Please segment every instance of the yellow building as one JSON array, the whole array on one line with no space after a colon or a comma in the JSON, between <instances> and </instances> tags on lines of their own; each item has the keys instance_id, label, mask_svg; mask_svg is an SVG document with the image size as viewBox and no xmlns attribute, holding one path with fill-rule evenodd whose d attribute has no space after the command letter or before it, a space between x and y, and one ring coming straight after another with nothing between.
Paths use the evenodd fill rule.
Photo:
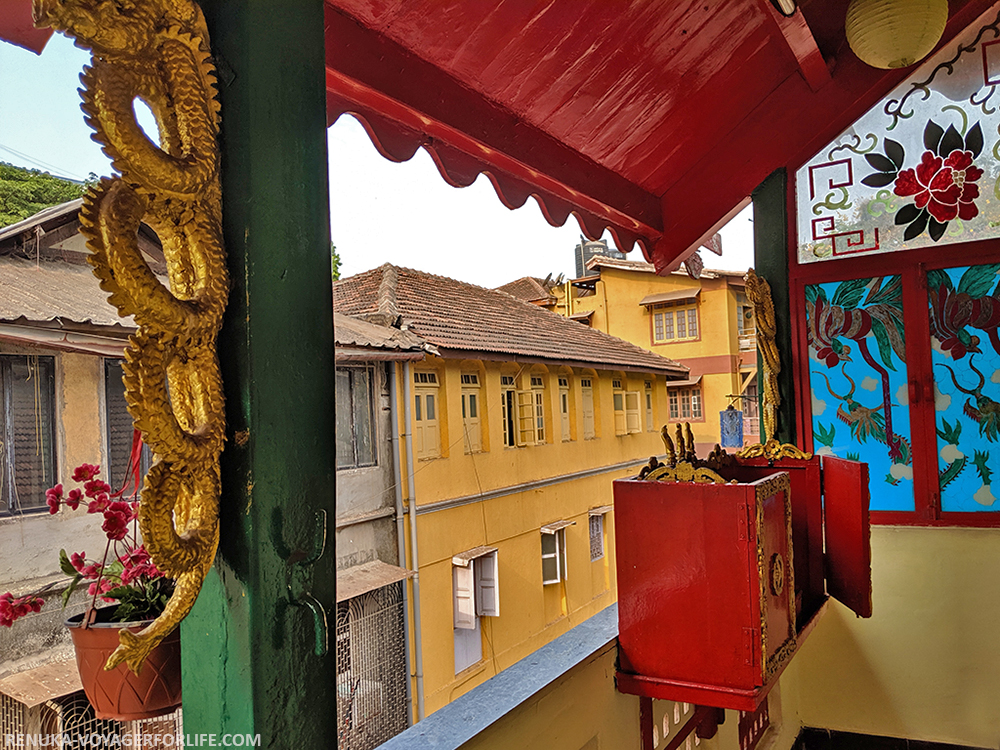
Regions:
<instances>
[{"instance_id":1,"label":"yellow building","mask_svg":"<svg viewBox=\"0 0 1000 750\"><path fill-rule=\"evenodd\" d=\"M663 450L658 428L668 419L667 380L687 379L686 368L668 359L504 294L438 276L385 265L334 284L335 310L413 332L434 352L421 361L396 367L395 393L405 436L401 477L416 533L408 529L407 567L416 571L412 585L416 701L428 715L616 601L611 480L636 473L640 465Z\"/></svg>"},{"instance_id":2,"label":"yellow building","mask_svg":"<svg viewBox=\"0 0 1000 750\"><path fill-rule=\"evenodd\" d=\"M719 413L731 405L743 412L744 443L758 442L755 326L750 307L745 297L742 272L704 270L697 280L682 271L659 277L650 263L596 256L586 263L592 275L547 287L533 281L551 296L544 298L537 294L535 303L661 355L683 363L691 372L687 381L669 383L667 421L691 423L699 454L704 455L716 444L722 442Z\"/></svg>"}]
</instances>

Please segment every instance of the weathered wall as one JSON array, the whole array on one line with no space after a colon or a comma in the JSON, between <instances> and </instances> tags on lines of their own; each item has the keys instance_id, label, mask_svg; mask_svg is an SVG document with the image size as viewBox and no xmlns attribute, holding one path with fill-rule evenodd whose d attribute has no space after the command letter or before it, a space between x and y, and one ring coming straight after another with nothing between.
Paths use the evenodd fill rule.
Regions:
<instances>
[{"instance_id":1,"label":"weathered wall","mask_svg":"<svg viewBox=\"0 0 1000 750\"><path fill-rule=\"evenodd\" d=\"M72 469L84 462L102 464L105 452L103 448L103 388L102 359L96 356L35 350L30 351L4 348L1 353L28 353L55 356L56 372L56 479L70 486ZM43 510L19 516L0 518L0 590L16 587L21 582L59 573L58 550L65 547L68 552L85 551L95 558L102 554L106 539L94 517L86 514L85 509L75 511L64 510L53 517Z\"/></svg>"},{"instance_id":2,"label":"weathered wall","mask_svg":"<svg viewBox=\"0 0 1000 750\"><path fill-rule=\"evenodd\" d=\"M798 671L800 712L802 725L981 747L996 747L1000 738L1000 651L997 647L997 629L1000 622L1000 586L996 585L1000 562L1000 529L877 527L872 532L874 616L863 620L835 602L792 664Z\"/></svg>"},{"instance_id":3,"label":"weathered wall","mask_svg":"<svg viewBox=\"0 0 1000 750\"><path fill-rule=\"evenodd\" d=\"M388 385L384 365L378 362L373 368L375 401L374 410L376 423L375 442L378 451L377 466L338 470L336 490L336 558L338 571L377 559L393 565L399 565L394 516L395 506ZM351 522L390 509L394 514L357 523Z\"/></svg>"}]
</instances>

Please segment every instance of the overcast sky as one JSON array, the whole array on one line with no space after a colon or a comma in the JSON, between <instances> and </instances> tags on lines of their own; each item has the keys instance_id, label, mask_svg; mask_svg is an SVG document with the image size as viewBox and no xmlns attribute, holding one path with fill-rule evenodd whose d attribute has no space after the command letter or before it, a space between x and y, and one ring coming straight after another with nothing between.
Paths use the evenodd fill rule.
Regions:
<instances>
[{"instance_id":1,"label":"overcast sky","mask_svg":"<svg viewBox=\"0 0 1000 750\"><path fill-rule=\"evenodd\" d=\"M558 229L547 224L533 198L515 212L503 207L488 179L482 176L469 188L457 189L444 182L426 151L420 149L411 161L397 165L378 155L358 121L343 116L328 132L331 198L331 235L341 257L343 275L351 275L389 262L486 286L498 286L521 276L574 275L573 251L581 232L573 216ZM5 43L0 43L0 161L83 181L90 173L110 174L110 163L91 139L79 108L78 75L90 56L57 33L40 56ZM703 253L707 267L745 270L752 262L752 214L749 208L735 218L723 232L723 257ZM642 259L638 247L628 257Z\"/></svg>"}]
</instances>

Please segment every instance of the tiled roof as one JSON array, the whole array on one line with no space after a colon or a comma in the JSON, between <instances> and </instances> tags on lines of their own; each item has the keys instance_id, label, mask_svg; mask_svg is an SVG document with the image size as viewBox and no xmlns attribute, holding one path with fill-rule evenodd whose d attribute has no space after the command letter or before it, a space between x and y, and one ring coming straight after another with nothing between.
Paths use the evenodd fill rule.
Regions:
<instances>
[{"instance_id":1,"label":"tiled roof","mask_svg":"<svg viewBox=\"0 0 1000 750\"><path fill-rule=\"evenodd\" d=\"M543 281L534 277L526 276L498 287L496 287L497 291L501 291L523 300L530 302L555 300L554 296L545 287Z\"/></svg>"},{"instance_id":2,"label":"tiled roof","mask_svg":"<svg viewBox=\"0 0 1000 750\"><path fill-rule=\"evenodd\" d=\"M89 265L56 260L41 259L37 262L17 257L0 257L0 321L14 321L20 318L33 322L59 320L77 323L134 328L135 324L131 317L121 318L107 300L109 294L102 290Z\"/></svg>"},{"instance_id":3,"label":"tiled roof","mask_svg":"<svg viewBox=\"0 0 1000 750\"><path fill-rule=\"evenodd\" d=\"M401 351L423 351L423 341L411 332L374 324L343 314L335 313L335 346L348 346Z\"/></svg>"},{"instance_id":4,"label":"tiled roof","mask_svg":"<svg viewBox=\"0 0 1000 750\"><path fill-rule=\"evenodd\" d=\"M687 371L683 365L504 293L443 277L387 264L334 283L334 306L338 313L365 316L391 310L420 337L442 350L456 350L515 357L529 357L554 362L578 363L605 369L614 368L635 369L684 375Z\"/></svg>"}]
</instances>

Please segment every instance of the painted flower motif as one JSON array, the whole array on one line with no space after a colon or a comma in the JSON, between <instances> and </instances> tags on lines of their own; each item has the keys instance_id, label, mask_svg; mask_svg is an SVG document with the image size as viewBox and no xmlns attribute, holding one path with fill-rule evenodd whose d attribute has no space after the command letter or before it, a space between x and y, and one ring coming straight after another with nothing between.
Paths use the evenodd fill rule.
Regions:
<instances>
[{"instance_id":1,"label":"painted flower motif","mask_svg":"<svg viewBox=\"0 0 1000 750\"><path fill-rule=\"evenodd\" d=\"M968 220L977 216L979 211L974 202L979 196L979 188L976 182L983 176L983 170L973 165L973 155L971 151L953 150L944 159L930 151L924 152L917 167L900 171L895 181L893 192L900 197L915 196L915 204L918 209L925 209L939 224L958 218Z\"/></svg>"}]
</instances>

